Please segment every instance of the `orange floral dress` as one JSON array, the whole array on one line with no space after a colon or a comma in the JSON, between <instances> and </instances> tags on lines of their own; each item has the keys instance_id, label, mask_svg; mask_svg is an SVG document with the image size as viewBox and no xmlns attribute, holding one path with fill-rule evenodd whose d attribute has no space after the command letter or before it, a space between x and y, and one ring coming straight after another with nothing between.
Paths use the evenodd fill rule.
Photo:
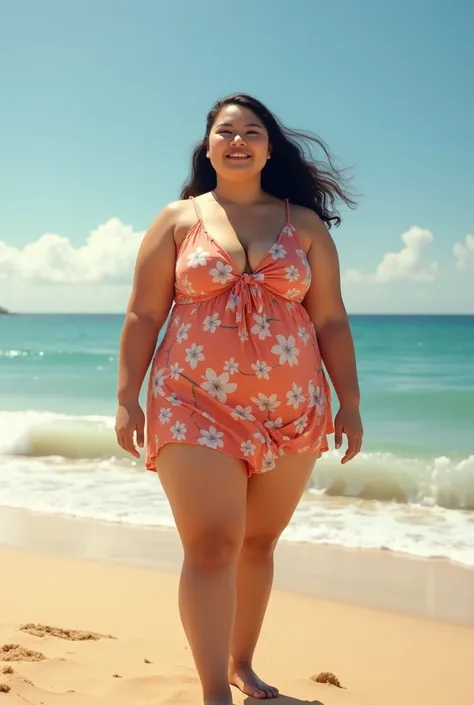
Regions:
<instances>
[{"instance_id":1,"label":"orange floral dress","mask_svg":"<svg viewBox=\"0 0 474 705\"><path fill-rule=\"evenodd\" d=\"M154 471L159 449L167 443L183 443L208 447L246 461L249 475L273 470L277 458L285 453L308 453L320 455L328 449L327 434L333 432L329 387L324 372L314 327L302 302L311 282L311 270L290 218L288 201L286 222L275 242L252 273L239 273L229 255L207 232L197 204L193 198L198 220L187 234L179 250L175 270L175 299L166 333L154 356L148 386L146 467Z\"/></svg>"}]
</instances>

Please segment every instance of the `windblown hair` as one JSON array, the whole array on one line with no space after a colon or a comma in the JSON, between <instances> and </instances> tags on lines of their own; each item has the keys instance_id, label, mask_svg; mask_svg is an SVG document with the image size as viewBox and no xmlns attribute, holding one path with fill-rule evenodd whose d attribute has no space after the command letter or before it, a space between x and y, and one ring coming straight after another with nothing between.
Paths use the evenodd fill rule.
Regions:
<instances>
[{"instance_id":1,"label":"windblown hair","mask_svg":"<svg viewBox=\"0 0 474 705\"><path fill-rule=\"evenodd\" d=\"M332 224L340 225L341 219L337 207L340 202L353 209L357 203L350 197L342 170L336 168L328 148L323 141L310 132L293 130L286 127L260 101L246 94L236 94L221 99L212 107L207 116L205 135L193 150L191 172L182 189L181 194L182 200L214 190L217 184L216 172L206 155L210 131L220 110L229 105L241 106L250 110L262 121L268 133L271 150L271 158L262 170L261 179L262 189L267 193L281 199L288 198L291 203L306 207L316 212L329 229ZM314 148L319 149L322 158L316 158L313 153Z\"/></svg>"}]
</instances>

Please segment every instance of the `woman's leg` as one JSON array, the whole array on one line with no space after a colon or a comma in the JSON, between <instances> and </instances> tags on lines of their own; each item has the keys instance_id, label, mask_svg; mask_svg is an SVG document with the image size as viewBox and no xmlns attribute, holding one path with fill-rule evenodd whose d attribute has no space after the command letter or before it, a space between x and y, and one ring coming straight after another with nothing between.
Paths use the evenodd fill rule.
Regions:
<instances>
[{"instance_id":1,"label":"woman's leg","mask_svg":"<svg viewBox=\"0 0 474 705\"><path fill-rule=\"evenodd\" d=\"M278 539L289 522L300 499L314 467L316 456L289 454L279 459L275 469L264 474L251 476L248 487L245 537L238 562L237 577L237 604L231 649L231 657L229 669L229 681L247 694L259 698L269 698L278 696L278 690L260 680L252 669L253 656L264 618L271 590L273 578L273 555Z\"/></svg>"},{"instance_id":2,"label":"woman's leg","mask_svg":"<svg viewBox=\"0 0 474 705\"><path fill-rule=\"evenodd\" d=\"M211 449L182 444L170 444L161 449L157 462L160 479L169 500L184 550L184 558L179 589L180 614L201 681L205 703L218 705L232 703L228 679L228 667L232 629L235 612L235 592L236 566L244 535L247 485L247 475L244 463Z\"/></svg>"}]
</instances>

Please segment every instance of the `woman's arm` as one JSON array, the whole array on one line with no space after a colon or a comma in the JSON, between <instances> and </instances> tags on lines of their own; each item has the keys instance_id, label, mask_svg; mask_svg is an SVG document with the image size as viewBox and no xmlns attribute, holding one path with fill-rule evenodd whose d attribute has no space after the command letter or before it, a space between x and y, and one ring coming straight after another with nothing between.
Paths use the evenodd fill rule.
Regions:
<instances>
[{"instance_id":1,"label":"woman's arm","mask_svg":"<svg viewBox=\"0 0 474 705\"><path fill-rule=\"evenodd\" d=\"M323 360L339 400L340 408L335 420L335 436L336 448L341 446L343 432L348 436L348 448L342 462L347 462L360 451L363 431L359 413L360 395L353 340L346 311L342 297L341 289L339 259L334 242L326 227L316 214L308 211L305 215L306 226L305 233L310 242L309 250L307 255L312 274L312 283L303 303L314 325Z\"/></svg>"},{"instance_id":2,"label":"woman's arm","mask_svg":"<svg viewBox=\"0 0 474 705\"><path fill-rule=\"evenodd\" d=\"M172 304L174 292L174 273L176 253L174 234L179 206L171 203L162 210L147 232L141 244L137 257L133 283L120 340L119 364L117 393L119 409L117 413L116 428L119 445L138 458L138 453L133 442L133 435L136 431L138 445L143 446L144 417L138 402L142 384L154 352L159 332L166 320Z\"/></svg>"}]
</instances>

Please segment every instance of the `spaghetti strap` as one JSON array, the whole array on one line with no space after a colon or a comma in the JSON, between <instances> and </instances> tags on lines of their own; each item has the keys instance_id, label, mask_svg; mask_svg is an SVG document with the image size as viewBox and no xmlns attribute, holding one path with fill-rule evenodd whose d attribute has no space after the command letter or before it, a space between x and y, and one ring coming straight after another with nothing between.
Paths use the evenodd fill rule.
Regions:
<instances>
[{"instance_id":1,"label":"spaghetti strap","mask_svg":"<svg viewBox=\"0 0 474 705\"><path fill-rule=\"evenodd\" d=\"M195 198L196 197L191 196L189 197L192 202L195 212L199 222L203 224L203 221L200 208Z\"/></svg>"},{"instance_id":2,"label":"spaghetti strap","mask_svg":"<svg viewBox=\"0 0 474 705\"><path fill-rule=\"evenodd\" d=\"M285 200L284 198L286 210L286 225L289 225L290 223L290 208L289 199L286 198Z\"/></svg>"}]
</instances>

